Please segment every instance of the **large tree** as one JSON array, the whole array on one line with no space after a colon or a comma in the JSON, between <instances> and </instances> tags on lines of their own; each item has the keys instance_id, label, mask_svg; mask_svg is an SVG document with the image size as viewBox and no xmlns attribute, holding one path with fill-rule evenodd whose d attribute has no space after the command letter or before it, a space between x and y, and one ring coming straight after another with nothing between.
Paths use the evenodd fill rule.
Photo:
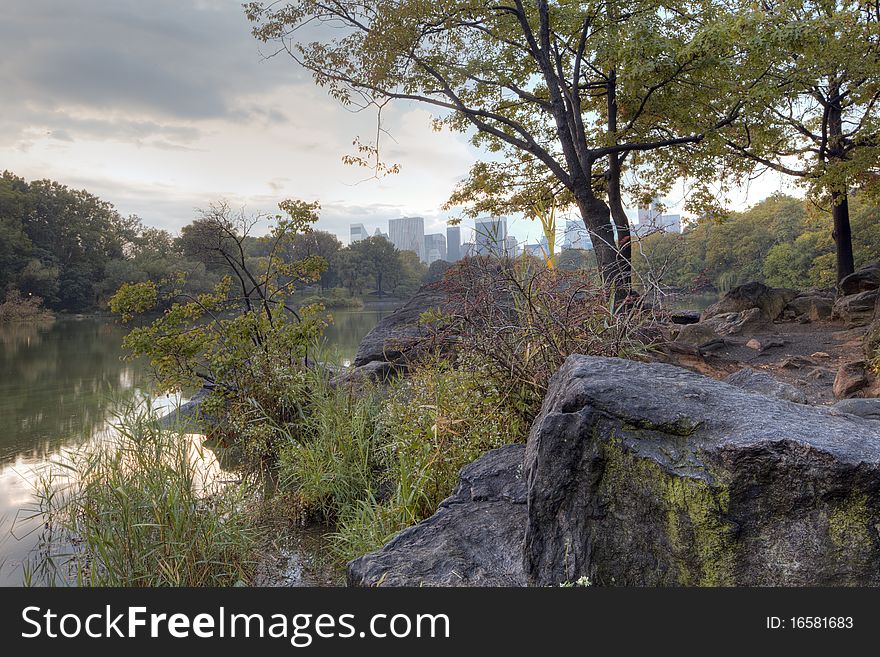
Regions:
<instances>
[{"instance_id":1,"label":"large tree","mask_svg":"<svg viewBox=\"0 0 880 657\"><path fill-rule=\"evenodd\" d=\"M744 44L751 54L751 69L766 68L766 73L752 89L740 119L725 129L726 144L733 157L747 159L760 169L770 169L798 179L814 199L831 208L838 281L854 271L853 241L849 215L849 194L854 189L873 190L880 158L880 5L876 0L764 0L759 8L754 6L743 34Z\"/></svg>"},{"instance_id":2,"label":"large tree","mask_svg":"<svg viewBox=\"0 0 880 657\"><path fill-rule=\"evenodd\" d=\"M622 211L612 217L606 199L623 209L615 195L623 155L701 141L708 132L725 124L737 113L738 101L705 94L695 73L714 66L725 47L714 31L711 3L682 1L670 6L656 2L611 3L604 1L553 4L545 0L502 0L496 3L465 0L387 2L383 0L298 0L289 4L253 2L245 5L258 39L275 43L314 75L315 81L346 106L382 108L394 98L432 105L440 123L459 131L473 131L473 140L496 158L476 165L467 183L451 199L474 202L471 210L497 209L501 199L512 209L528 211L536 203L576 206L591 234L599 266L607 282L625 281L628 270L628 225ZM687 125L654 109L675 87L687 94ZM618 91L625 90L626 107L618 101ZM307 28L314 40L307 42L302 28Z\"/></svg>"}]
</instances>

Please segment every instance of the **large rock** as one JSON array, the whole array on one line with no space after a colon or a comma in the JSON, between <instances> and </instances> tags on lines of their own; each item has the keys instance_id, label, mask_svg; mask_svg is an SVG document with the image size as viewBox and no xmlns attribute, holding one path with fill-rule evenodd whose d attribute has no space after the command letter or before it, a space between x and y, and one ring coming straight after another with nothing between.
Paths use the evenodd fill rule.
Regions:
<instances>
[{"instance_id":1,"label":"large rock","mask_svg":"<svg viewBox=\"0 0 880 657\"><path fill-rule=\"evenodd\" d=\"M353 362L354 367L359 367L375 361L395 362L412 360L422 339L426 338L426 332L420 320L422 314L431 310L442 309L446 307L445 297L433 286L424 286L406 304L381 320L377 324L361 341Z\"/></svg>"},{"instance_id":2,"label":"large rock","mask_svg":"<svg viewBox=\"0 0 880 657\"><path fill-rule=\"evenodd\" d=\"M880 262L874 262L863 267L851 274L845 277L840 281L838 286L842 295L851 295L880 288Z\"/></svg>"},{"instance_id":3,"label":"large rock","mask_svg":"<svg viewBox=\"0 0 880 657\"><path fill-rule=\"evenodd\" d=\"M522 545L526 522L526 487L522 472L524 445L512 445L494 450L462 469L459 483L452 496L443 502L436 513L426 520L401 532L379 551L361 557L349 563L347 573L350 586L523 586L525 582L522 566Z\"/></svg>"},{"instance_id":4,"label":"large rock","mask_svg":"<svg viewBox=\"0 0 880 657\"><path fill-rule=\"evenodd\" d=\"M777 319L783 312L787 304L797 296L797 291L785 288L772 288L759 282L751 282L736 287L731 290L721 299L707 308L701 316L704 321L713 317L727 313L738 313L755 308L759 308L768 320L772 321Z\"/></svg>"},{"instance_id":5,"label":"large rock","mask_svg":"<svg viewBox=\"0 0 880 657\"><path fill-rule=\"evenodd\" d=\"M834 299L828 296L816 294L806 294L796 297L787 303L786 309L791 311L796 316L800 317L804 316L808 318L812 321L817 321L827 319L831 317L834 303Z\"/></svg>"},{"instance_id":6,"label":"large rock","mask_svg":"<svg viewBox=\"0 0 880 657\"><path fill-rule=\"evenodd\" d=\"M870 290L838 298L833 307L833 317L840 319L850 325L859 326L870 324L874 316L875 308L880 297L878 290Z\"/></svg>"},{"instance_id":7,"label":"large rock","mask_svg":"<svg viewBox=\"0 0 880 657\"><path fill-rule=\"evenodd\" d=\"M678 342L699 347L720 337L747 335L772 329L770 323L763 311L757 308L752 308L739 312L733 312L717 315L694 324L687 324L682 327L676 339Z\"/></svg>"},{"instance_id":8,"label":"large rock","mask_svg":"<svg viewBox=\"0 0 880 657\"><path fill-rule=\"evenodd\" d=\"M752 392L802 404L807 404L806 396L803 391L792 385L778 380L768 373L749 368L744 368L728 376L724 379L727 383Z\"/></svg>"},{"instance_id":9,"label":"large rock","mask_svg":"<svg viewBox=\"0 0 880 657\"><path fill-rule=\"evenodd\" d=\"M875 423L825 407L811 407L766 397L673 366L572 355L556 374L530 434L525 462L529 510L524 549L525 572L531 585L552 585L586 576L601 585L880 585L880 431Z\"/></svg>"},{"instance_id":10,"label":"large rock","mask_svg":"<svg viewBox=\"0 0 880 657\"><path fill-rule=\"evenodd\" d=\"M833 393L836 398L841 399L850 397L860 392L870 384L870 379L867 372L865 360L856 360L844 363L839 366L833 385Z\"/></svg>"}]
</instances>

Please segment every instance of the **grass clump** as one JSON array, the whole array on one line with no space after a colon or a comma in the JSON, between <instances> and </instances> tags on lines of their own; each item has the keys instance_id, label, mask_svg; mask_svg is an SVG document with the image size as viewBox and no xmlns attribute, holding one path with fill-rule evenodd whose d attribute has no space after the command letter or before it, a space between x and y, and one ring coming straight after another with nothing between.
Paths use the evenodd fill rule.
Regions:
<instances>
[{"instance_id":1,"label":"grass clump","mask_svg":"<svg viewBox=\"0 0 880 657\"><path fill-rule=\"evenodd\" d=\"M282 486L294 495L303 509L335 524L336 531L331 536L331 548L336 557L344 561L381 547L397 532L430 516L455 487L460 469L492 448L524 440L526 427L515 414L505 411L500 395L478 369L453 368L440 360L416 367L409 376L393 385L385 399L378 398L376 391L324 388L322 394L312 396L312 411L302 440L291 440L281 454L279 469Z\"/></svg>"},{"instance_id":2,"label":"grass clump","mask_svg":"<svg viewBox=\"0 0 880 657\"><path fill-rule=\"evenodd\" d=\"M88 444L71 455L67 462L54 464L40 479L37 513L45 522L41 552L25 570L25 584L146 587L161 586L230 586L248 582L253 573L260 534L252 519L250 487L239 481L224 482L213 456L182 430L164 431L147 403L129 404L120 414L111 438Z\"/></svg>"}]
</instances>

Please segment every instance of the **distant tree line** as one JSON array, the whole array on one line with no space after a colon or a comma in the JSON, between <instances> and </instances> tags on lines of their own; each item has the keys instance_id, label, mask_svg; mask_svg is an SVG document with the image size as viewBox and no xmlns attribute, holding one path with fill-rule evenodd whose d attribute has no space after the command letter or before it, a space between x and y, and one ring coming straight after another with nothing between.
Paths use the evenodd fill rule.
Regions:
<instances>
[{"instance_id":1,"label":"distant tree line","mask_svg":"<svg viewBox=\"0 0 880 657\"><path fill-rule=\"evenodd\" d=\"M217 213L232 212L222 203L205 211L175 236L166 230L145 226L137 216L123 216L109 203L84 190L75 190L52 180L28 181L5 170L0 177L0 301L12 292L24 298L40 297L51 310L67 312L86 312L104 308L110 296L124 283L160 282L171 277L185 275L187 289L196 294L213 289L230 266L204 246L217 236L212 234ZM375 237L344 247L332 233L314 229L286 243L284 256L292 261L320 255L329 264L317 284L322 289L342 286L354 294L407 297L417 290L428 270L414 253L397 251L386 239ZM271 236L247 236L242 241L243 256L255 272L272 247Z\"/></svg>"},{"instance_id":2,"label":"distant tree line","mask_svg":"<svg viewBox=\"0 0 880 657\"><path fill-rule=\"evenodd\" d=\"M837 279L835 245L832 235L832 214L810 202L777 193L749 209L710 221L697 222L680 234L659 232L642 238L634 250L633 265L639 276L645 281L690 291L725 291L734 286L751 281L760 281L775 286L799 288L835 286ZM850 216L853 227L854 260L856 268L877 259L880 253L880 207L858 195L850 197Z\"/></svg>"}]
</instances>

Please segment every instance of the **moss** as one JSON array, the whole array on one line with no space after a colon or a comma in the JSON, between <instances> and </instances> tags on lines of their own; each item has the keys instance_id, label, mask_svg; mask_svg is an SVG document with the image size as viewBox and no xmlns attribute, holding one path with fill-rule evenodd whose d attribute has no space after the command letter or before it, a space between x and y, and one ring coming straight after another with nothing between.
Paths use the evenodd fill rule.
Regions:
<instances>
[{"instance_id":1,"label":"moss","mask_svg":"<svg viewBox=\"0 0 880 657\"><path fill-rule=\"evenodd\" d=\"M871 517L868 507L868 501L866 496L849 497L841 504L832 510L828 517L829 537L834 546L848 553L872 550L874 546L871 531Z\"/></svg>"},{"instance_id":2,"label":"moss","mask_svg":"<svg viewBox=\"0 0 880 657\"><path fill-rule=\"evenodd\" d=\"M700 478L671 474L650 458L641 457L622 448L618 439L602 442L605 465L602 481L604 495L612 507L633 503L643 507L642 514L651 509L648 521L654 521L653 510L660 512L660 530L665 538L670 571L676 585L722 586L735 584L736 543L731 528L724 518L729 506L729 491L724 485L712 485ZM653 550L661 560L662 546L645 546Z\"/></svg>"}]
</instances>

